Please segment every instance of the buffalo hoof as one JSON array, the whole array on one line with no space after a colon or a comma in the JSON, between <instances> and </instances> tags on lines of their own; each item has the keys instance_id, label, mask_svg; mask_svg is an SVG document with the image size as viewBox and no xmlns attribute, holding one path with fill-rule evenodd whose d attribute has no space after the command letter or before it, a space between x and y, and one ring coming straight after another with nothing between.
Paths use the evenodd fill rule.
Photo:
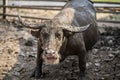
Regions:
<instances>
[{"instance_id":1,"label":"buffalo hoof","mask_svg":"<svg viewBox=\"0 0 120 80\"><path fill-rule=\"evenodd\" d=\"M85 77L79 77L79 80L86 80Z\"/></svg>"},{"instance_id":2,"label":"buffalo hoof","mask_svg":"<svg viewBox=\"0 0 120 80\"><path fill-rule=\"evenodd\" d=\"M38 79L41 77L42 73L41 71L35 69L31 76L29 77L33 78Z\"/></svg>"}]
</instances>

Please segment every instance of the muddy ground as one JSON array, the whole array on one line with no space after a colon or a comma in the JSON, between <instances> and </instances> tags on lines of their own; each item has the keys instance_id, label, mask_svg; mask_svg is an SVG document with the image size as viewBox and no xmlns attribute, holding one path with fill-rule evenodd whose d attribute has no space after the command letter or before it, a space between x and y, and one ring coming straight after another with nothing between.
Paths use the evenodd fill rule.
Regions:
<instances>
[{"instance_id":1,"label":"muddy ground","mask_svg":"<svg viewBox=\"0 0 120 80\"><path fill-rule=\"evenodd\" d=\"M36 56L36 52L37 48L36 49L37 42L36 38L35 38L30 34L30 30L23 28L21 28L21 26L17 24L14 24L17 22L9 22L1 20L0 23L0 80L35 80L34 78L30 78L30 76L33 71L35 67ZM91 51L88 52L87 63L87 79L85 80L120 80L120 29L115 27L116 28L105 27L107 28L99 28L100 34L98 41ZM58 65L53 66L45 65L44 63L43 68L43 72L44 72L40 80L78 80L79 72L78 64L78 60L77 56L70 56L62 63Z\"/></svg>"}]
</instances>

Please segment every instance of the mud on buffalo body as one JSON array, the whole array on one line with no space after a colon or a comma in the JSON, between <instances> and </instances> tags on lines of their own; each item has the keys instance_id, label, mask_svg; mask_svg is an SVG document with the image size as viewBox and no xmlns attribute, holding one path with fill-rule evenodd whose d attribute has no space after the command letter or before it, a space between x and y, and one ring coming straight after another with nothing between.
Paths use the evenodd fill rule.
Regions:
<instances>
[{"instance_id":1,"label":"mud on buffalo body","mask_svg":"<svg viewBox=\"0 0 120 80\"><path fill-rule=\"evenodd\" d=\"M51 20L42 25L38 26L33 26L35 27L26 24L22 22L21 18L19 16L19 19L21 23L24 26L28 28L34 29L36 29L31 31L31 34L37 38L38 40L38 45L37 60L37 64L35 70L31 76L31 77L40 78L42 74L42 65L44 61L47 64L57 64L65 59L67 56L72 55L77 55L79 58L80 79L81 80L85 80L85 76L86 62L85 58L87 53L97 41L97 34L98 34L96 21L95 16L95 10L92 3L88 0L72 0L68 2L67 3L65 6L62 11L61 11Z\"/></svg>"}]
</instances>

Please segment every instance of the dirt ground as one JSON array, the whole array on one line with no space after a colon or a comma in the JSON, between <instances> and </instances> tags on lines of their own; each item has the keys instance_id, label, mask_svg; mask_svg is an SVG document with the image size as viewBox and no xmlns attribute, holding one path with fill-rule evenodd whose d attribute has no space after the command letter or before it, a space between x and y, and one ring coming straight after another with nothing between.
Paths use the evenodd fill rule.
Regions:
<instances>
[{"instance_id":1,"label":"dirt ground","mask_svg":"<svg viewBox=\"0 0 120 80\"><path fill-rule=\"evenodd\" d=\"M1 20L0 23L0 80L35 80L34 78L30 78L30 76L33 71L35 67L36 56L36 52L37 48L36 49L37 42L36 38L35 38L30 34L30 30L23 28L18 24L15 24L18 22L9 22ZM118 26L113 28L113 25L111 28L108 26L100 28L99 27L100 35L98 41L91 51L88 52L87 63L87 77L86 75L87 79L85 80L120 80L120 27ZM78 80L79 72L78 64L78 60L77 56L70 56L62 63L58 65L53 66L45 65L44 63L43 68L43 72L44 72L40 80Z\"/></svg>"}]
</instances>

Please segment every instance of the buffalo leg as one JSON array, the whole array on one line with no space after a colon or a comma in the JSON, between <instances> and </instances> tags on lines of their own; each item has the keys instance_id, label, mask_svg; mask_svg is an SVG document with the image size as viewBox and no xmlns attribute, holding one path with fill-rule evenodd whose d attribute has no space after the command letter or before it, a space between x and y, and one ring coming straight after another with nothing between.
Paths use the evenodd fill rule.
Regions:
<instances>
[{"instance_id":1,"label":"buffalo leg","mask_svg":"<svg viewBox=\"0 0 120 80\"><path fill-rule=\"evenodd\" d=\"M61 55L60 63L61 62L63 62L65 60L68 55L69 54L71 54L67 51L66 52L62 52ZM65 53L65 54L64 55L64 53Z\"/></svg>"},{"instance_id":2,"label":"buffalo leg","mask_svg":"<svg viewBox=\"0 0 120 80\"><path fill-rule=\"evenodd\" d=\"M38 48L37 58L36 63L36 67L34 71L31 76L31 77L40 78L42 74L42 65L43 61L41 56L42 50L43 49Z\"/></svg>"},{"instance_id":3,"label":"buffalo leg","mask_svg":"<svg viewBox=\"0 0 120 80\"><path fill-rule=\"evenodd\" d=\"M80 75L80 80L85 80L85 75L86 65L86 61L85 57L86 53L86 50L84 50L80 53L79 58L79 63Z\"/></svg>"}]
</instances>

